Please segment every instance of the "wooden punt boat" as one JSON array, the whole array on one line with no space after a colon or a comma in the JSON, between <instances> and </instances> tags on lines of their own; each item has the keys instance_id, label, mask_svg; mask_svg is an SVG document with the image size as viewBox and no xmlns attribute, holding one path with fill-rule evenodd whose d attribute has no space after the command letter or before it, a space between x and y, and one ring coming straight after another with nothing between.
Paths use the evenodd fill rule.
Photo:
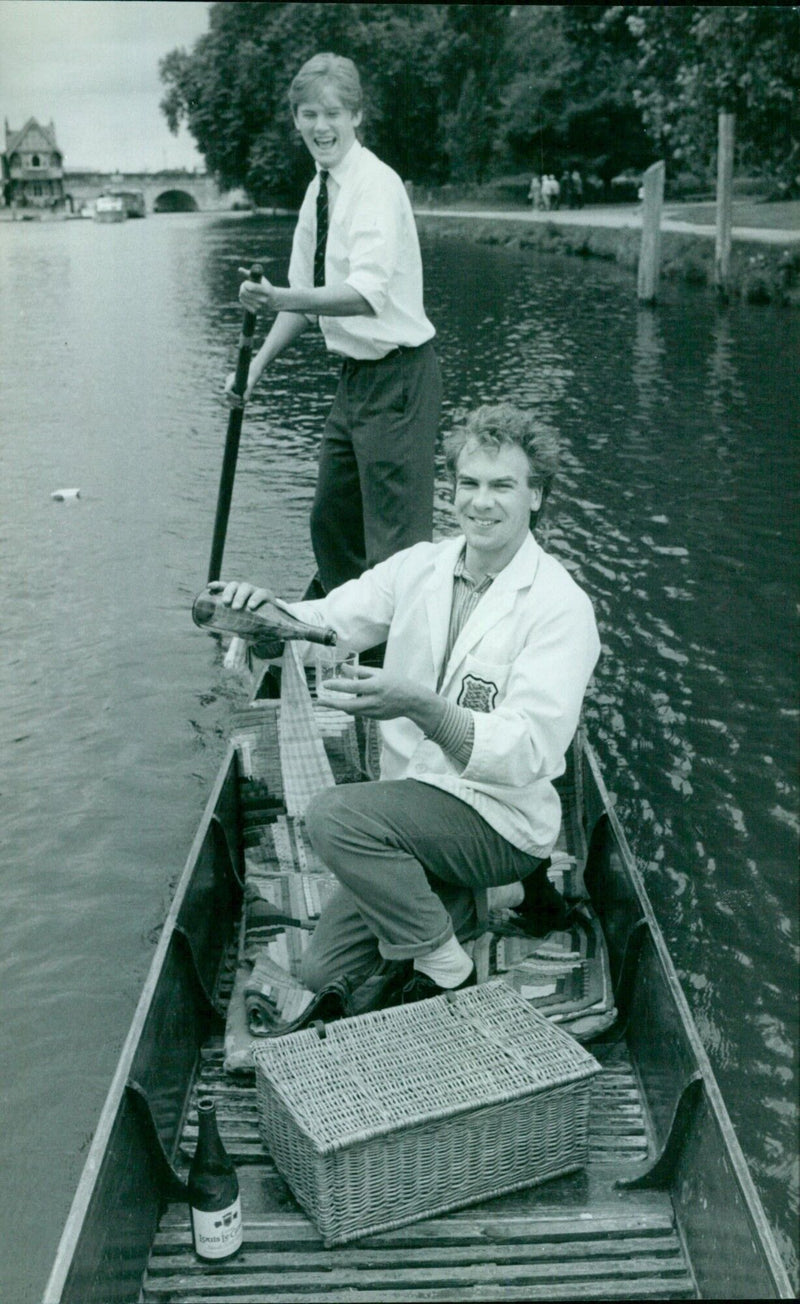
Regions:
<instances>
[{"instance_id":1,"label":"wooden punt boat","mask_svg":"<svg viewBox=\"0 0 800 1304\"><path fill-rule=\"evenodd\" d=\"M327 1250L272 1165L257 1135L254 1085L229 1078L222 1067L225 1000L230 992L242 890L243 847L259 824L277 819L278 798L251 799L233 745L222 763L180 880L92 1143L44 1296L44 1304L202 1304L287 1304L291 1301L399 1301L734 1298L793 1298L792 1290L668 952L591 747L578 739L561 786L564 811L561 848L585 862L585 882L605 933L619 1019L617 1026L590 1047L603 1066L593 1096L586 1170L457 1212ZM244 1249L229 1264L203 1265L193 1255L182 1181L195 1145L197 1093L215 1096L225 1145L238 1167L245 1220ZM274 681L266 674L258 696L274 696Z\"/></svg>"}]
</instances>

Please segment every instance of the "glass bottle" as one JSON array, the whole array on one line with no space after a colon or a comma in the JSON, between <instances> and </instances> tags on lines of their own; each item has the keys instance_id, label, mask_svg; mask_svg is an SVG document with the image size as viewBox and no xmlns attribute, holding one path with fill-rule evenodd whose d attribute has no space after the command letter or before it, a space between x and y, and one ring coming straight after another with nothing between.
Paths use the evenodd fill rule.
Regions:
<instances>
[{"instance_id":1,"label":"glass bottle","mask_svg":"<svg viewBox=\"0 0 800 1304\"><path fill-rule=\"evenodd\" d=\"M249 642L257 656L268 657L278 655L277 646L290 639L303 640L319 644L336 644L336 634L333 629L303 622L277 606L274 602L266 600L255 611L247 608L234 609L223 602L221 595L206 588L194 601L192 614L195 624L209 632L229 633Z\"/></svg>"},{"instance_id":2,"label":"glass bottle","mask_svg":"<svg viewBox=\"0 0 800 1304\"><path fill-rule=\"evenodd\" d=\"M214 1100L202 1097L198 1102L198 1142L189 1172L187 1185L193 1243L196 1254L202 1259L218 1261L230 1257L238 1251L242 1243L243 1232L238 1177L219 1135Z\"/></svg>"}]
</instances>

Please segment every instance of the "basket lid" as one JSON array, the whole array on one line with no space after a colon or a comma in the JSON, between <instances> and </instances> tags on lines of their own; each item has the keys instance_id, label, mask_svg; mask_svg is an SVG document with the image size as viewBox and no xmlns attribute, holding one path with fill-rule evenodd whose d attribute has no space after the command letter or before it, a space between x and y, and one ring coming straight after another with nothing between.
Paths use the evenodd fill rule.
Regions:
<instances>
[{"instance_id":1,"label":"basket lid","mask_svg":"<svg viewBox=\"0 0 800 1304\"><path fill-rule=\"evenodd\" d=\"M574 1039L544 1017L500 978L488 983L401 1007L377 1011L328 1025L323 1039L314 1028L257 1044L252 1051L257 1074L263 1074L296 1123L322 1153L407 1126L516 1099L580 1081L600 1071L599 1062Z\"/></svg>"}]
</instances>

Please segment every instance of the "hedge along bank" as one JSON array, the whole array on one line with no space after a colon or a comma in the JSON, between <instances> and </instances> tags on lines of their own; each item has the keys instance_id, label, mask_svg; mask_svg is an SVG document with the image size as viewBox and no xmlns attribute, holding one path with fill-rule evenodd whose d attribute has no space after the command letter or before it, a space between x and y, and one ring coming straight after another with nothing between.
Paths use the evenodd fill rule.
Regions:
<instances>
[{"instance_id":1,"label":"hedge along bank","mask_svg":"<svg viewBox=\"0 0 800 1304\"><path fill-rule=\"evenodd\" d=\"M615 262L636 276L642 232L633 227L531 221L527 219L460 217L456 214L446 216L415 210L415 217L420 230L435 235L467 239L477 243L521 250L600 258ZM735 238L732 245L728 294L749 303L800 306L800 245L770 244ZM698 286L714 286L715 239L703 233L661 231L661 278Z\"/></svg>"}]
</instances>

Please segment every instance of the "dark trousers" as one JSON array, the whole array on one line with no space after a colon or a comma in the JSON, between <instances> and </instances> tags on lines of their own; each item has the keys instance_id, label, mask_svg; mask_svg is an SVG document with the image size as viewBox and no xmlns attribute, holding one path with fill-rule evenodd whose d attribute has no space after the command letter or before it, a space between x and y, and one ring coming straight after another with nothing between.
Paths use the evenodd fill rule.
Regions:
<instances>
[{"instance_id":1,"label":"dark trousers","mask_svg":"<svg viewBox=\"0 0 800 1304\"><path fill-rule=\"evenodd\" d=\"M441 377L432 341L414 349L403 349L377 362L345 361L330 414L323 433L316 494L311 513L311 538L320 578L326 593L401 549L432 537L435 444L438 432L441 403Z\"/></svg>"}]
</instances>

